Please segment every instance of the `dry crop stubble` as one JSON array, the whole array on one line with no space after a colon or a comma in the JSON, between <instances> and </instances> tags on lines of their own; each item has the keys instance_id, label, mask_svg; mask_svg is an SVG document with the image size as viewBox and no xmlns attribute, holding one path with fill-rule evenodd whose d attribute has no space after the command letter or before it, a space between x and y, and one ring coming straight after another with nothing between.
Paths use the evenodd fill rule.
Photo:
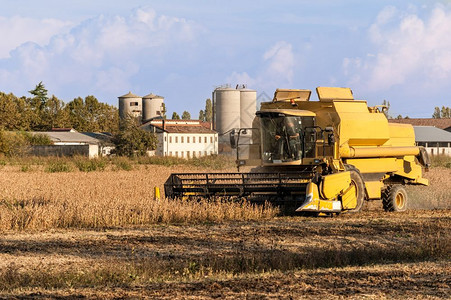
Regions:
<instances>
[{"instance_id":1,"label":"dry crop stubble","mask_svg":"<svg viewBox=\"0 0 451 300\"><path fill-rule=\"evenodd\" d=\"M185 172L192 171L193 167L138 166L130 171L107 171L86 173L77 171L72 172L50 173L39 170L25 173L8 166L0 171L0 184L3 188L0 193L0 230L43 230L53 228L103 228L119 226L152 224L173 222L177 223L192 222L221 222L227 220L254 220L270 218L277 214L278 210L268 206L256 206L243 202L209 201L192 202L166 199L154 200L154 187L156 186L163 190L163 184L171 172Z\"/></svg>"},{"instance_id":2,"label":"dry crop stubble","mask_svg":"<svg viewBox=\"0 0 451 300\"><path fill-rule=\"evenodd\" d=\"M334 218L275 217L277 210L234 203L186 202L181 201L153 200L153 186L161 187L171 172L207 172L212 171L190 166L171 167L147 165L135 165L131 171L112 171L49 173L44 171L44 166L33 166L32 171L22 172L19 166L4 166L0 171L0 220L0 297L32 297L51 298L75 296L92 298L149 297L172 299L179 297L206 298L213 296L225 298L295 298L299 297L324 298L356 297L381 298L451 298L449 290L451 282L449 271L451 216L449 210L414 210L403 213L384 213L381 208L356 214L343 214ZM431 202L435 208L449 203L450 180L446 180L450 170L435 168L425 175L431 179L431 191L418 198L421 204Z\"/></svg>"},{"instance_id":3,"label":"dry crop stubble","mask_svg":"<svg viewBox=\"0 0 451 300\"><path fill-rule=\"evenodd\" d=\"M262 222L233 222L225 224L169 225L96 231L68 229L41 233L6 233L0 241L0 295L28 295L35 293L55 297L78 293L82 296L117 297L119 292L130 298L139 294L176 298L184 295L208 297L210 292L218 296L245 298L247 293L255 297L324 296L363 296L397 298L416 296L443 298L450 296L449 289L451 282L449 267L451 219L450 211L414 211L404 214L392 214L381 212L368 212L358 215L345 215L335 218L282 217Z\"/></svg>"}]
</instances>

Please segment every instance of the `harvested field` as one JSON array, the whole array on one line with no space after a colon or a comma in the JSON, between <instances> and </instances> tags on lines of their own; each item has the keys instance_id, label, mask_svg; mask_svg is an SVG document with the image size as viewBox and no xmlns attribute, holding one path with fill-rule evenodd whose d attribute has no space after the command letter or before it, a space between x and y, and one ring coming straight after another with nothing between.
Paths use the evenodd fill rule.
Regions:
<instances>
[{"instance_id":1,"label":"harvested field","mask_svg":"<svg viewBox=\"0 0 451 300\"><path fill-rule=\"evenodd\" d=\"M229 298L304 297L308 298L349 296L373 298L421 298L425 297L450 298L451 210L441 211L418 211L400 214L373 212L329 218L283 217L263 222L236 222L212 225L169 225L96 231L65 230L40 233L13 233L4 235L0 241L0 286L1 296L63 297L70 295L80 297L134 297L143 296L163 298Z\"/></svg>"},{"instance_id":2,"label":"harvested field","mask_svg":"<svg viewBox=\"0 0 451 300\"><path fill-rule=\"evenodd\" d=\"M0 298L138 298L143 297L168 299L181 298L199 299L204 298L254 299L275 298L336 298L347 297L376 299L385 298L450 298L451 269L451 169L435 168L425 175L431 180L431 187L409 187L412 209L404 213L387 213L382 211L380 202L372 202L363 213L343 214L334 218L311 218L295 216L277 216L277 209L250 206L246 204L173 202L153 200L153 186L161 187L171 172L208 171L199 167L187 166L172 167L149 165L136 165L129 171L108 169L89 173L77 171L58 173L46 172L44 166L33 166L25 172L18 166L5 165L0 170L0 284Z\"/></svg>"}]
</instances>

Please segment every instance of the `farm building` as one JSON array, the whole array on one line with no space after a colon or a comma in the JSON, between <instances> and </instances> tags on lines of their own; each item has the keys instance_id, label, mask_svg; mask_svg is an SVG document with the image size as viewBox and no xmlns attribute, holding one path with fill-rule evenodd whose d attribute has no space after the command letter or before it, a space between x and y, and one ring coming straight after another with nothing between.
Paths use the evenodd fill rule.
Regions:
<instances>
[{"instance_id":1,"label":"farm building","mask_svg":"<svg viewBox=\"0 0 451 300\"><path fill-rule=\"evenodd\" d=\"M198 120L175 120L153 119L143 124L141 127L145 130L155 133L158 139L158 143L156 151L156 155L163 156L170 156L184 158L200 157L203 156L218 154L218 134L209 128L209 123L207 124Z\"/></svg>"},{"instance_id":2,"label":"farm building","mask_svg":"<svg viewBox=\"0 0 451 300\"><path fill-rule=\"evenodd\" d=\"M108 134L100 133L80 133L73 129L56 129L52 131L40 132L31 132L31 134L45 134L52 140L53 145L32 146L31 154L38 156L68 156L79 155L88 156L90 159L100 156L108 155L114 146L111 142L111 138Z\"/></svg>"},{"instance_id":3,"label":"farm building","mask_svg":"<svg viewBox=\"0 0 451 300\"><path fill-rule=\"evenodd\" d=\"M414 126L433 126L437 128L442 129L446 131L451 132L451 118L408 118L406 119L389 119L389 122L393 123L397 123L410 124Z\"/></svg>"},{"instance_id":4,"label":"farm building","mask_svg":"<svg viewBox=\"0 0 451 300\"><path fill-rule=\"evenodd\" d=\"M446 131L432 126L414 126L415 136L416 141L417 145L425 147L429 155L446 155L451 156L451 132Z\"/></svg>"}]
</instances>

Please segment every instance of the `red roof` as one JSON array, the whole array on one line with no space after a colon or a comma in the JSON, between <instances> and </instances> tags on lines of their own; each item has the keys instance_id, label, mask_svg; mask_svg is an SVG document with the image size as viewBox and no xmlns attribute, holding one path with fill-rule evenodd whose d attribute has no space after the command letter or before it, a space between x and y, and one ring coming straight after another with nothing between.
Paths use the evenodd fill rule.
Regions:
<instances>
[{"instance_id":1,"label":"red roof","mask_svg":"<svg viewBox=\"0 0 451 300\"><path fill-rule=\"evenodd\" d=\"M414 126L433 126L437 128L444 129L451 128L451 118L409 118L405 119L389 119L388 121L392 123L395 123L410 124Z\"/></svg>"},{"instance_id":2,"label":"red roof","mask_svg":"<svg viewBox=\"0 0 451 300\"><path fill-rule=\"evenodd\" d=\"M169 133L200 133L209 134L207 133L213 134L217 132L210 129L210 123L202 122L198 120L163 120L160 119L156 120L152 120L142 125L148 126L152 126L161 130L163 130Z\"/></svg>"}]
</instances>

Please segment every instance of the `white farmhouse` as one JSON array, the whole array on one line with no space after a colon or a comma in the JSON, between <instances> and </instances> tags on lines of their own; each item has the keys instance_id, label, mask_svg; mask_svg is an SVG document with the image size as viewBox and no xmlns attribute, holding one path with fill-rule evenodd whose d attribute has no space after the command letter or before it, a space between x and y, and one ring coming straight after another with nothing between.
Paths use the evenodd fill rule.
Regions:
<instances>
[{"instance_id":1,"label":"white farmhouse","mask_svg":"<svg viewBox=\"0 0 451 300\"><path fill-rule=\"evenodd\" d=\"M157 137L158 141L157 149L155 154L159 156L170 156L184 158L191 158L218 154L218 133L210 129L210 124L196 120L173 120L155 119L145 123L141 127L145 130L155 133Z\"/></svg>"}]
</instances>

